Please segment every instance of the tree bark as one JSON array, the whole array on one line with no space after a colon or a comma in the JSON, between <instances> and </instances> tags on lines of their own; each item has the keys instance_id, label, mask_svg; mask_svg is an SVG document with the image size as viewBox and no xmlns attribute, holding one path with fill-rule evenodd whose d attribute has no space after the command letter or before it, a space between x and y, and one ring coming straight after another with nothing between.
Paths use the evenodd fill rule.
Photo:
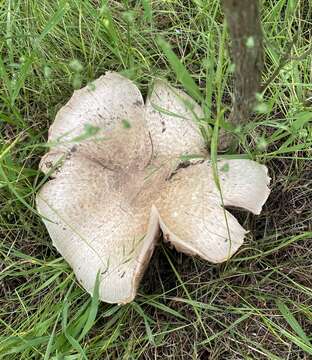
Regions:
<instances>
[{"instance_id":1,"label":"tree bark","mask_svg":"<svg viewBox=\"0 0 312 360\"><path fill-rule=\"evenodd\" d=\"M235 66L234 93L233 105L229 120L234 126L242 125L250 120L250 116L256 100L255 94L260 91L261 77L263 66L263 56L262 33L259 11L259 4L258 0L222 0L222 4L228 27L231 40L231 54L232 60ZM229 136L223 136L223 148L228 146L230 140Z\"/></svg>"}]
</instances>

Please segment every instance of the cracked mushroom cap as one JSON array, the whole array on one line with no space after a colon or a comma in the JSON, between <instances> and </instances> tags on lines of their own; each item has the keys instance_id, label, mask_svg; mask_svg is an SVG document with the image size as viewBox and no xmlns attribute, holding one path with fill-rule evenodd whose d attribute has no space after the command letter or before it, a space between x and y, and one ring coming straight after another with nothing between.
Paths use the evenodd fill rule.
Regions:
<instances>
[{"instance_id":1,"label":"cracked mushroom cap","mask_svg":"<svg viewBox=\"0 0 312 360\"><path fill-rule=\"evenodd\" d=\"M55 246L73 269L79 282L88 292L92 293L97 273L100 273L100 299L112 303L128 303L135 297L139 283L162 231L165 239L181 251L192 255L196 255L215 263L224 261L231 257L242 244L246 232L234 217L223 206L242 207L258 215L269 194L267 170L265 166L249 160L222 160L217 163L222 199L213 178L211 165L209 160L189 164L186 168L178 166L180 155L195 154L206 154L205 145L195 122L203 116L200 107L187 95L159 81L155 82L153 89L145 104L138 89L131 81L116 73L108 73L98 79L90 86L75 92L72 98L59 112L49 131L49 142L52 148L41 160L40 169L51 177L37 195L37 206Z\"/></svg>"}]
</instances>

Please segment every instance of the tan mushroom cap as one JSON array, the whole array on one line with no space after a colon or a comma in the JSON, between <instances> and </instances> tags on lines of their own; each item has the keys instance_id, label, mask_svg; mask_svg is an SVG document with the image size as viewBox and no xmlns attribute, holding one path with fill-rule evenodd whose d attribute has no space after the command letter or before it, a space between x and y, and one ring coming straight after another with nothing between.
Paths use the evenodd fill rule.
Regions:
<instances>
[{"instance_id":1,"label":"tan mushroom cap","mask_svg":"<svg viewBox=\"0 0 312 360\"><path fill-rule=\"evenodd\" d=\"M75 93L72 98L59 112L49 131L49 142L54 145L43 158L40 165L44 173L53 170L52 179L43 186L37 196L37 206L55 246L73 269L79 282L88 292L92 293L97 273L100 273L100 298L104 301L114 303L127 303L135 297L138 285L162 230L165 240L169 241L179 250L215 262L225 261L241 246L246 232L232 215L221 206L242 206L258 215L269 194L268 186L269 180L266 167L249 160L222 160L217 163L223 198L223 202L213 179L210 161L191 163L187 168L172 168L182 154L205 154L204 143L196 125L202 114L198 105L184 93L171 88L163 82L157 81L145 105L138 89L131 81L115 73L109 73L95 81L93 88L87 87ZM86 125L97 129L95 136L86 136Z\"/></svg>"}]
</instances>

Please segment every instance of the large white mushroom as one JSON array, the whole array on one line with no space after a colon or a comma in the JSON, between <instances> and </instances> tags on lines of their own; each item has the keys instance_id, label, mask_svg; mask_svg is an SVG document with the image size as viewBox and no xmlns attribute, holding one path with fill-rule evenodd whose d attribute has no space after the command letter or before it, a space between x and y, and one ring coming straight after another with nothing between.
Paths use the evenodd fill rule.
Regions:
<instances>
[{"instance_id":1,"label":"large white mushroom","mask_svg":"<svg viewBox=\"0 0 312 360\"><path fill-rule=\"evenodd\" d=\"M187 167L181 166L181 155L199 154L208 157L195 120L202 117L201 109L190 97L160 81L155 82L153 89L145 104L139 90L131 81L116 73L108 73L95 81L92 85L75 92L71 99L59 112L49 131L50 150L41 160L40 169L50 176L50 180L42 187L37 196L37 206L50 235L54 245L73 269L79 282L88 292L92 293L97 274L100 274L100 299L112 303L128 303L135 297L139 282L162 232L165 240L170 242L180 251L193 255L197 255L214 263L223 262L230 258L242 244L246 232L238 222L223 206L234 206L244 208L258 215L269 194L267 168L251 160L221 160L217 165L222 197L212 175L212 168L209 160L192 162Z\"/></svg>"}]
</instances>

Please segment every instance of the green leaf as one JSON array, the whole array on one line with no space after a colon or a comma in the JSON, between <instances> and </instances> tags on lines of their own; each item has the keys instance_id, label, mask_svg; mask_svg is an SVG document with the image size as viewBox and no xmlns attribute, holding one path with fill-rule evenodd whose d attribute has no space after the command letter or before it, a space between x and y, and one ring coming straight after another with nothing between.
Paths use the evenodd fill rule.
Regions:
<instances>
[{"instance_id":1,"label":"green leaf","mask_svg":"<svg viewBox=\"0 0 312 360\"><path fill-rule=\"evenodd\" d=\"M66 298L64 305L62 313L62 329L65 336L68 341L72 346L83 358L83 359L88 360L86 355L84 351L79 343L69 332L67 327L67 323L69 306L67 299Z\"/></svg>"},{"instance_id":2,"label":"green leaf","mask_svg":"<svg viewBox=\"0 0 312 360\"><path fill-rule=\"evenodd\" d=\"M144 9L144 17L145 17L147 21L151 23L152 21L152 12L151 1L149 0L142 0L142 4Z\"/></svg>"},{"instance_id":3,"label":"green leaf","mask_svg":"<svg viewBox=\"0 0 312 360\"><path fill-rule=\"evenodd\" d=\"M1 350L1 355L7 355L11 354L20 353L26 350L32 349L33 353L36 348L36 347L46 343L48 342L49 338L48 336L44 336L42 337L38 337L30 339L19 337L12 337L8 339L11 344L10 345L8 344L9 349L10 350L2 352ZM6 346L7 345L5 342L3 346L2 344L2 348Z\"/></svg>"},{"instance_id":4,"label":"green leaf","mask_svg":"<svg viewBox=\"0 0 312 360\"><path fill-rule=\"evenodd\" d=\"M176 55L172 50L170 44L163 39L158 37L157 42L159 46L160 46L166 57L171 67L175 73L179 81L183 86L189 94L192 97L199 102L202 102L202 96L198 87L188 71Z\"/></svg>"},{"instance_id":5,"label":"green leaf","mask_svg":"<svg viewBox=\"0 0 312 360\"><path fill-rule=\"evenodd\" d=\"M68 4L67 0L64 1L63 1L58 5L58 9L55 13L49 20L37 40L36 45L38 45L51 30L60 22L66 12L69 8L69 4Z\"/></svg>"},{"instance_id":6,"label":"green leaf","mask_svg":"<svg viewBox=\"0 0 312 360\"><path fill-rule=\"evenodd\" d=\"M2 79L3 83L2 87L6 89L9 94L11 93L11 83L9 77L7 73L6 68L1 55L0 56L0 78Z\"/></svg>"},{"instance_id":7,"label":"green leaf","mask_svg":"<svg viewBox=\"0 0 312 360\"><path fill-rule=\"evenodd\" d=\"M279 310L287 322L297 335L308 345L312 347L312 345L308 337L296 319L292 314L286 304L279 300L277 300L276 303Z\"/></svg>"},{"instance_id":8,"label":"green leaf","mask_svg":"<svg viewBox=\"0 0 312 360\"><path fill-rule=\"evenodd\" d=\"M150 344L151 344L155 346L156 345L155 343L154 336L151 329L150 325L151 324L149 323L154 321L148 317L140 306L140 305L134 302L133 302L132 306L139 315L142 316L142 317L144 321L146 332Z\"/></svg>"},{"instance_id":9,"label":"green leaf","mask_svg":"<svg viewBox=\"0 0 312 360\"><path fill-rule=\"evenodd\" d=\"M179 318L183 320L187 320L188 319L177 311L173 309L162 303L154 301L152 299L147 301L148 304L166 313L171 315L176 318Z\"/></svg>"},{"instance_id":10,"label":"green leaf","mask_svg":"<svg viewBox=\"0 0 312 360\"><path fill-rule=\"evenodd\" d=\"M79 341L83 338L84 338L86 334L90 331L94 324L98 310L99 304L99 294L100 276L98 271L97 275L91 302L90 307L88 310L88 317L83 329L79 337Z\"/></svg>"},{"instance_id":11,"label":"green leaf","mask_svg":"<svg viewBox=\"0 0 312 360\"><path fill-rule=\"evenodd\" d=\"M48 344L46 350L43 360L49 360L50 358L50 353L51 355L53 341L55 337L56 327L59 320L60 314L58 314L58 315L53 328L52 333L49 338Z\"/></svg>"},{"instance_id":12,"label":"green leaf","mask_svg":"<svg viewBox=\"0 0 312 360\"><path fill-rule=\"evenodd\" d=\"M219 179L217 165L217 155L218 145L219 125L219 117L217 117L216 120L213 130L210 147L211 153L210 155L211 159L212 169L214 181L220 193L221 191Z\"/></svg>"},{"instance_id":13,"label":"green leaf","mask_svg":"<svg viewBox=\"0 0 312 360\"><path fill-rule=\"evenodd\" d=\"M34 57L30 56L23 63L20 70L19 76L15 84L14 89L12 92L11 99L11 105L13 106L20 92L20 91L24 85L25 81L31 70L31 67L33 62L33 58Z\"/></svg>"},{"instance_id":14,"label":"green leaf","mask_svg":"<svg viewBox=\"0 0 312 360\"><path fill-rule=\"evenodd\" d=\"M311 122L312 120L312 112L308 111L303 111L305 112L299 112L296 116L296 120L293 122L291 127L294 132L296 132L300 129L307 123Z\"/></svg>"}]
</instances>

